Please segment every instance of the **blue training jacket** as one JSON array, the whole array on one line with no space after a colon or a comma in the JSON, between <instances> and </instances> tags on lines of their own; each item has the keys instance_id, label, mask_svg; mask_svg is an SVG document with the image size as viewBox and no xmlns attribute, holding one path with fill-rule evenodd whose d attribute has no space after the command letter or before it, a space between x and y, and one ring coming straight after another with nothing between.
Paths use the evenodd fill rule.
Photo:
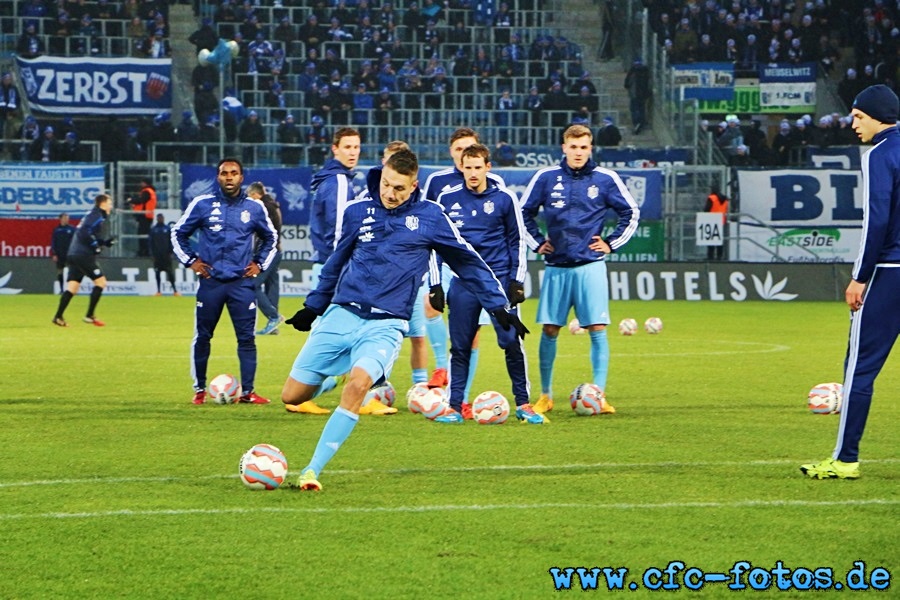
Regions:
<instances>
[{"instance_id":1,"label":"blue training jacket","mask_svg":"<svg viewBox=\"0 0 900 600\"><path fill-rule=\"evenodd\" d=\"M432 251L436 251L465 282L489 312L504 307L509 303L500 283L479 255L461 236L437 203L421 199L421 192L416 188L408 201L393 210L386 209L380 199L381 168L370 169L367 179L369 197L361 196L346 206L336 248L323 267L317 288L306 298L305 305L321 315L330 303L338 304L365 319L396 318L409 319Z\"/></svg>"},{"instance_id":2,"label":"blue training jacket","mask_svg":"<svg viewBox=\"0 0 900 600\"><path fill-rule=\"evenodd\" d=\"M195 197L185 210L182 216L172 229L171 238L175 257L187 267L199 258L211 266L209 271L212 278L222 281L228 281L244 277L244 267L255 261L263 271L269 267L276 253L277 233L262 202L247 197L243 191L236 197L226 197L219 188L215 194L206 194ZM190 240L195 231L199 231L199 243L195 252ZM257 236L262 241L256 246Z\"/></svg>"},{"instance_id":3,"label":"blue training jacket","mask_svg":"<svg viewBox=\"0 0 900 600\"><path fill-rule=\"evenodd\" d=\"M526 234L517 199L512 190L494 185L489 181L487 189L481 193L477 193L462 185L458 185L440 194L437 201L464 238L481 256L499 279L510 278L524 284L527 268L525 238Z\"/></svg>"},{"instance_id":4,"label":"blue training jacket","mask_svg":"<svg viewBox=\"0 0 900 600\"><path fill-rule=\"evenodd\" d=\"M339 228L338 223L346 206L355 196L351 183L354 173L337 160L333 158L326 162L322 169L315 173L311 181L312 197L310 211L310 236L314 251L312 261L321 264L325 263L333 251L337 240L336 232Z\"/></svg>"},{"instance_id":5,"label":"blue training jacket","mask_svg":"<svg viewBox=\"0 0 900 600\"><path fill-rule=\"evenodd\" d=\"M428 200L436 201L440 194L458 185L465 185L465 175L454 166L453 167L434 172L429 175L422 190L423 197ZM505 182L502 177L494 173L488 172L488 181L501 187L505 187Z\"/></svg>"},{"instance_id":6,"label":"blue training jacket","mask_svg":"<svg viewBox=\"0 0 900 600\"><path fill-rule=\"evenodd\" d=\"M554 248L553 252L544 256L546 264L553 266L572 267L604 259L605 255L589 248L594 236L601 235L603 224L611 209L618 217L617 226L605 240L613 252L627 243L637 229L640 213L639 207L621 179L614 171L599 167L591 158L582 169L573 172L564 157L558 165L539 170L532 178L521 200L524 223L528 233L528 247L536 251L548 238ZM542 207L548 233L545 237L539 228L535 218Z\"/></svg>"},{"instance_id":7,"label":"blue training jacket","mask_svg":"<svg viewBox=\"0 0 900 600\"><path fill-rule=\"evenodd\" d=\"M101 247L110 245L110 241L101 237L105 235L105 226L110 216L95 205L79 223L72 238L68 251L68 256L92 256L98 253Z\"/></svg>"},{"instance_id":8,"label":"blue training jacket","mask_svg":"<svg viewBox=\"0 0 900 600\"><path fill-rule=\"evenodd\" d=\"M865 283L869 281L877 264L885 263L900 264L900 130L895 126L877 134L873 139L874 147L862 156L862 168L864 203L863 227L860 245L860 250L852 271L852 278L856 281Z\"/></svg>"}]
</instances>

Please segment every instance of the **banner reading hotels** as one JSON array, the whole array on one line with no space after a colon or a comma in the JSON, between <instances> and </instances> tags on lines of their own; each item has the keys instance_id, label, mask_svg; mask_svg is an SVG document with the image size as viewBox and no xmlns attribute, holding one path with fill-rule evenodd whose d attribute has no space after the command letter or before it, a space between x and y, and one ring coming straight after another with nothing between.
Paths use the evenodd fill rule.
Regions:
<instances>
[{"instance_id":1,"label":"banner reading hotels","mask_svg":"<svg viewBox=\"0 0 900 600\"><path fill-rule=\"evenodd\" d=\"M741 218L738 224L739 236L738 261L765 262L775 260L764 248L776 253L782 259L791 262L854 262L859 247L863 214L862 203L862 175L859 171L836 170L794 170L756 171L738 170L738 179L741 195Z\"/></svg>"},{"instance_id":2,"label":"banner reading hotels","mask_svg":"<svg viewBox=\"0 0 900 600\"><path fill-rule=\"evenodd\" d=\"M154 115L172 108L171 59L158 59L71 57L54 56L31 59L16 58L19 76L24 85L28 101L32 109L41 112L60 114L140 115Z\"/></svg>"}]
</instances>

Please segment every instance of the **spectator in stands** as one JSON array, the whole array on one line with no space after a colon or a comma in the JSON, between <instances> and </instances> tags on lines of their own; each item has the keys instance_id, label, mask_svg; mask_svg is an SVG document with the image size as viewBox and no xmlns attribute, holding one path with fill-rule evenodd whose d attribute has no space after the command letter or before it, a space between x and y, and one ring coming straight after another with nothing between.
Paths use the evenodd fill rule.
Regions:
<instances>
[{"instance_id":1,"label":"spectator in stands","mask_svg":"<svg viewBox=\"0 0 900 600\"><path fill-rule=\"evenodd\" d=\"M615 125L612 116L605 116L602 121L595 140L596 145L602 147L616 147L621 143L622 139L621 133Z\"/></svg>"},{"instance_id":2,"label":"spectator in stands","mask_svg":"<svg viewBox=\"0 0 900 600\"><path fill-rule=\"evenodd\" d=\"M277 127L276 132L276 139L281 148L281 163L290 166L295 166L300 163L301 153L301 149L298 145L303 142L300 130L295 123L294 116L289 112Z\"/></svg>"},{"instance_id":3,"label":"spectator in stands","mask_svg":"<svg viewBox=\"0 0 900 600\"><path fill-rule=\"evenodd\" d=\"M210 114L206 119L203 126L200 129L200 142L206 147L207 159L213 162L218 162L221 131L219 118L217 114Z\"/></svg>"},{"instance_id":4,"label":"spectator in stands","mask_svg":"<svg viewBox=\"0 0 900 600\"><path fill-rule=\"evenodd\" d=\"M648 68L639 57L633 63L626 75L624 86L628 91L629 97L629 105L634 135L638 134L647 125L646 106L652 95L650 84L650 74Z\"/></svg>"},{"instance_id":5,"label":"spectator in stands","mask_svg":"<svg viewBox=\"0 0 900 600\"><path fill-rule=\"evenodd\" d=\"M755 77L758 71L759 62L761 53L760 45L757 42L757 37L753 34L748 34L746 42L743 47L739 52L740 58L736 65L736 70L743 72L748 76Z\"/></svg>"},{"instance_id":6,"label":"spectator in stands","mask_svg":"<svg viewBox=\"0 0 900 600\"><path fill-rule=\"evenodd\" d=\"M812 128L809 137L809 144L815 146L826 147L834 144L834 135L832 127L832 119L831 115L825 115L820 118L817 126Z\"/></svg>"},{"instance_id":7,"label":"spectator in stands","mask_svg":"<svg viewBox=\"0 0 900 600\"><path fill-rule=\"evenodd\" d=\"M318 17L314 14L310 14L307 18L306 22L300 27L297 33L297 39L303 43L307 51L311 48L316 47L325 39L325 28L319 22Z\"/></svg>"},{"instance_id":8,"label":"spectator in stands","mask_svg":"<svg viewBox=\"0 0 900 600\"><path fill-rule=\"evenodd\" d=\"M352 116L352 112L354 105L353 92L348 81L342 81L337 91L334 95L331 119L331 123L345 124L350 123Z\"/></svg>"},{"instance_id":9,"label":"spectator in stands","mask_svg":"<svg viewBox=\"0 0 900 600\"><path fill-rule=\"evenodd\" d=\"M796 144L794 136L789 122L785 120L780 123L778 134L773 138L772 148L774 155L776 166L788 166L791 162L791 156L792 150Z\"/></svg>"},{"instance_id":10,"label":"spectator in stands","mask_svg":"<svg viewBox=\"0 0 900 600\"><path fill-rule=\"evenodd\" d=\"M230 0L224 0L217 8L214 14L214 21L218 24L233 24L239 22L236 7Z\"/></svg>"},{"instance_id":11,"label":"spectator in stands","mask_svg":"<svg viewBox=\"0 0 900 600\"><path fill-rule=\"evenodd\" d=\"M366 59L362 61L359 70L353 75L352 80L354 87L358 88L360 84L364 85L367 92L371 93L378 90L378 80L377 75L373 69L371 60Z\"/></svg>"},{"instance_id":12,"label":"spectator in stands","mask_svg":"<svg viewBox=\"0 0 900 600\"><path fill-rule=\"evenodd\" d=\"M36 162L55 162L61 159L59 142L56 138L53 126L46 126L43 131L43 135L32 142L29 152L29 160Z\"/></svg>"},{"instance_id":13,"label":"spectator in stands","mask_svg":"<svg viewBox=\"0 0 900 600\"><path fill-rule=\"evenodd\" d=\"M364 141L367 136L363 134L366 126L370 123L375 104L375 99L368 89L365 82L359 82L353 94L353 110L351 123L360 133Z\"/></svg>"},{"instance_id":14,"label":"spectator in stands","mask_svg":"<svg viewBox=\"0 0 900 600\"><path fill-rule=\"evenodd\" d=\"M735 153L729 157L729 165L733 167L751 167L757 165L756 161L750 156L749 149L745 144L740 144L735 149Z\"/></svg>"},{"instance_id":15,"label":"spectator in stands","mask_svg":"<svg viewBox=\"0 0 900 600\"><path fill-rule=\"evenodd\" d=\"M599 108L599 100L597 96L592 94L588 86L582 85L577 96L572 97L571 104L576 116L579 116L586 120L588 125L594 123L594 117Z\"/></svg>"},{"instance_id":16,"label":"spectator in stands","mask_svg":"<svg viewBox=\"0 0 900 600\"><path fill-rule=\"evenodd\" d=\"M171 122L171 114L166 111L155 116L153 122L153 126L150 137L150 142L154 148L155 161L173 161L176 159L175 148L172 144L176 139L175 130Z\"/></svg>"},{"instance_id":17,"label":"spectator in stands","mask_svg":"<svg viewBox=\"0 0 900 600\"><path fill-rule=\"evenodd\" d=\"M409 41L418 42L421 40L425 25L427 20L421 12L417 2L411 1L408 5L402 16L402 22L407 32Z\"/></svg>"},{"instance_id":18,"label":"spectator in stands","mask_svg":"<svg viewBox=\"0 0 900 600\"><path fill-rule=\"evenodd\" d=\"M689 20L686 18L682 18L673 38L673 60L677 63L687 62L695 52L698 45L698 37L696 32L691 29Z\"/></svg>"},{"instance_id":19,"label":"spectator in stands","mask_svg":"<svg viewBox=\"0 0 900 600\"><path fill-rule=\"evenodd\" d=\"M143 161L147 159L147 154L145 149L138 139L138 128L132 126L127 128L124 148L120 159L127 161Z\"/></svg>"},{"instance_id":20,"label":"spectator in stands","mask_svg":"<svg viewBox=\"0 0 900 600\"><path fill-rule=\"evenodd\" d=\"M197 162L197 151L196 142L199 141L199 129L193 120L193 113L189 110L182 111L182 119L175 131L175 140L179 143L177 155L177 161L184 163L193 163Z\"/></svg>"},{"instance_id":21,"label":"spectator in stands","mask_svg":"<svg viewBox=\"0 0 900 600\"><path fill-rule=\"evenodd\" d=\"M16 136L20 142L17 154L17 158L22 161L26 161L31 160L31 148L34 143L39 140L41 136L41 132L39 124L33 116L28 115L19 129Z\"/></svg>"},{"instance_id":22,"label":"spectator in stands","mask_svg":"<svg viewBox=\"0 0 900 600\"><path fill-rule=\"evenodd\" d=\"M443 21L445 17L442 6L434 2L434 0L423 0L421 11L425 18L434 22Z\"/></svg>"},{"instance_id":23,"label":"spectator in stands","mask_svg":"<svg viewBox=\"0 0 900 600\"><path fill-rule=\"evenodd\" d=\"M292 43L298 40L297 32L289 17L286 15L280 18L279 23L274 30L272 34L272 39L282 44L283 48L289 51Z\"/></svg>"},{"instance_id":24,"label":"spectator in stands","mask_svg":"<svg viewBox=\"0 0 900 600\"><path fill-rule=\"evenodd\" d=\"M803 147L809 145L810 141L810 133L808 123L804 118L796 120L792 129L792 133L796 147Z\"/></svg>"},{"instance_id":25,"label":"spectator in stands","mask_svg":"<svg viewBox=\"0 0 900 600\"><path fill-rule=\"evenodd\" d=\"M27 20L25 30L18 39L16 46L16 52L18 56L28 59L37 57L45 53L44 43L37 34L36 22Z\"/></svg>"},{"instance_id":26,"label":"spectator in stands","mask_svg":"<svg viewBox=\"0 0 900 600\"><path fill-rule=\"evenodd\" d=\"M391 63L389 62L383 64L378 75L378 81L379 89L383 89L386 88L393 92L397 90L397 76Z\"/></svg>"},{"instance_id":27,"label":"spectator in stands","mask_svg":"<svg viewBox=\"0 0 900 600\"><path fill-rule=\"evenodd\" d=\"M219 37L212 25L212 21L208 18L204 18L201 27L195 31L189 36L188 41L195 46L197 53L202 49L213 50L217 45Z\"/></svg>"},{"instance_id":28,"label":"spectator in stands","mask_svg":"<svg viewBox=\"0 0 900 600\"><path fill-rule=\"evenodd\" d=\"M146 38L142 42L139 47L139 56L143 58L165 58L171 56L171 49L168 40L165 38L163 29L156 29Z\"/></svg>"},{"instance_id":29,"label":"spectator in stands","mask_svg":"<svg viewBox=\"0 0 900 600\"><path fill-rule=\"evenodd\" d=\"M844 78L838 83L838 95L849 112L854 100L858 94L863 88L858 80L856 70L852 68L848 68Z\"/></svg>"},{"instance_id":30,"label":"spectator in stands","mask_svg":"<svg viewBox=\"0 0 900 600\"><path fill-rule=\"evenodd\" d=\"M436 52L443 40L442 34L438 28L435 20L429 19L426 23L425 28L422 33L422 41L429 49L430 47L432 53Z\"/></svg>"},{"instance_id":31,"label":"spectator in stands","mask_svg":"<svg viewBox=\"0 0 900 600\"><path fill-rule=\"evenodd\" d=\"M218 69L215 65L211 64L202 65L198 63L192 70L191 81L195 94L206 85L210 86L210 89L214 89L218 86L219 78L219 73Z\"/></svg>"},{"instance_id":32,"label":"spectator in stands","mask_svg":"<svg viewBox=\"0 0 900 600\"><path fill-rule=\"evenodd\" d=\"M722 52L720 48L713 43L709 34L702 34L700 38L700 42L695 51L692 57L688 58L688 62L717 62L721 57Z\"/></svg>"},{"instance_id":33,"label":"spectator in stands","mask_svg":"<svg viewBox=\"0 0 900 600\"><path fill-rule=\"evenodd\" d=\"M454 25L446 35L446 39L448 52L454 53L461 49L465 51L472 42L472 34L470 29L466 27L465 22L461 19L457 19Z\"/></svg>"},{"instance_id":34,"label":"spectator in stands","mask_svg":"<svg viewBox=\"0 0 900 600\"><path fill-rule=\"evenodd\" d=\"M374 120L375 124L381 126L378 131L378 144L384 144L389 136L387 130L383 127L393 124L392 115L398 107L397 101L392 94L391 88L386 87L381 88L377 97L374 102Z\"/></svg>"},{"instance_id":35,"label":"spectator in stands","mask_svg":"<svg viewBox=\"0 0 900 600\"><path fill-rule=\"evenodd\" d=\"M274 48L271 43L265 38L265 34L261 31L256 34L254 40L248 44L248 53L249 57L248 68L248 73L267 73L270 69L270 63L274 56Z\"/></svg>"},{"instance_id":36,"label":"spectator in stands","mask_svg":"<svg viewBox=\"0 0 900 600\"><path fill-rule=\"evenodd\" d=\"M835 134L835 141L836 145L859 145L860 141L858 137L851 127L852 121L852 117L846 116L844 117L840 117L838 121L838 128Z\"/></svg>"},{"instance_id":37,"label":"spectator in stands","mask_svg":"<svg viewBox=\"0 0 900 600\"><path fill-rule=\"evenodd\" d=\"M205 125L207 120L208 116L218 113L219 107L219 101L213 90L215 85L208 81L204 81L200 89L195 92L194 101L194 108L199 122Z\"/></svg>"},{"instance_id":38,"label":"spectator in stands","mask_svg":"<svg viewBox=\"0 0 900 600\"><path fill-rule=\"evenodd\" d=\"M6 139L12 139L15 131L20 113L20 106L17 88L13 83L12 73L8 72L4 72L0 78L0 139L0 154L5 154L7 150L7 146Z\"/></svg>"},{"instance_id":39,"label":"spectator in stands","mask_svg":"<svg viewBox=\"0 0 900 600\"><path fill-rule=\"evenodd\" d=\"M532 129L540 128L544 126L543 120L541 115L544 109L544 98L540 93L538 87L533 85L530 88L528 93L523 102L523 107L528 111L529 119L528 127Z\"/></svg>"},{"instance_id":40,"label":"spectator in stands","mask_svg":"<svg viewBox=\"0 0 900 600\"><path fill-rule=\"evenodd\" d=\"M313 114L319 116L326 122L331 122L331 113L336 106L335 101L336 99L332 93L330 85L319 86L317 95L314 99L313 103L311 107Z\"/></svg>"},{"instance_id":41,"label":"spectator in stands","mask_svg":"<svg viewBox=\"0 0 900 600\"><path fill-rule=\"evenodd\" d=\"M766 134L763 130L761 121L757 119L753 119L749 127L745 128L743 132L744 144L748 146L750 155L761 165L772 165L774 161L767 140Z\"/></svg>"},{"instance_id":42,"label":"spectator in stands","mask_svg":"<svg viewBox=\"0 0 900 600\"><path fill-rule=\"evenodd\" d=\"M313 116L311 120L311 126L307 129L306 136L306 141L309 146L309 160L311 165L320 166L324 164L330 150L331 144L331 136L322 118L318 116Z\"/></svg>"},{"instance_id":43,"label":"spectator in stands","mask_svg":"<svg viewBox=\"0 0 900 600\"><path fill-rule=\"evenodd\" d=\"M498 127L497 135L503 139L513 139L514 130L513 128L515 124L514 119L517 108L515 100L513 99L509 88L502 88L499 98L495 101L493 117L494 124Z\"/></svg>"},{"instance_id":44,"label":"spectator in stands","mask_svg":"<svg viewBox=\"0 0 900 600\"><path fill-rule=\"evenodd\" d=\"M491 81L495 73L494 72L493 62L488 55L486 50L483 46L479 46L476 51L475 58L472 63L472 74L476 79L477 90L483 93L492 91Z\"/></svg>"},{"instance_id":45,"label":"spectator in stands","mask_svg":"<svg viewBox=\"0 0 900 600\"><path fill-rule=\"evenodd\" d=\"M93 13L94 18L99 19L119 19L119 12L117 6L107 0L97 0Z\"/></svg>"},{"instance_id":46,"label":"spectator in stands","mask_svg":"<svg viewBox=\"0 0 900 600\"><path fill-rule=\"evenodd\" d=\"M35 19L39 19L47 17L47 8L43 0L28 0L22 3L18 14L22 17Z\"/></svg>"},{"instance_id":47,"label":"spectator in stands","mask_svg":"<svg viewBox=\"0 0 900 600\"><path fill-rule=\"evenodd\" d=\"M348 73L347 65L333 48L330 48L326 50L324 59L320 63L317 68L323 73L331 73L336 70L341 78Z\"/></svg>"},{"instance_id":48,"label":"spectator in stands","mask_svg":"<svg viewBox=\"0 0 900 600\"><path fill-rule=\"evenodd\" d=\"M716 144L726 156L731 157L737 153L737 147L744 144L743 133L740 127L740 121L736 115L728 115L725 120L726 126L716 139Z\"/></svg>"},{"instance_id":49,"label":"spectator in stands","mask_svg":"<svg viewBox=\"0 0 900 600\"><path fill-rule=\"evenodd\" d=\"M257 111L252 110L247 114L247 118L241 122L238 133L238 139L242 148L242 160L245 165L256 165L258 156L258 150L257 146L266 143L265 131L263 126L259 119Z\"/></svg>"},{"instance_id":50,"label":"spectator in stands","mask_svg":"<svg viewBox=\"0 0 900 600\"><path fill-rule=\"evenodd\" d=\"M444 110L452 108L454 93L454 86L452 81L447 77L444 67L439 66L434 69L433 75L425 81L423 87L427 93L425 97L425 104L427 108L439 110Z\"/></svg>"},{"instance_id":51,"label":"spectator in stands","mask_svg":"<svg viewBox=\"0 0 900 600\"><path fill-rule=\"evenodd\" d=\"M99 32L90 14L85 13L81 18L77 33L80 38L84 38L79 41L76 51L78 54L89 55L95 55L100 53L100 47Z\"/></svg>"},{"instance_id":52,"label":"spectator in stands","mask_svg":"<svg viewBox=\"0 0 900 600\"><path fill-rule=\"evenodd\" d=\"M565 92L560 81L555 81L551 86L548 92L544 95L543 104L543 109L550 112L550 125L555 128L563 128L570 123L568 112L570 107L569 97Z\"/></svg>"},{"instance_id":53,"label":"spectator in stands","mask_svg":"<svg viewBox=\"0 0 900 600\"><path fill-rule=\"evenodd\" d=\"M126 35L129 39L130 49L130 54L138 58L141 54L141 45L147 34L147 30L143 20L140 17L136 16L131 19L126 30Z\"/></svg>"},{"instance_id":54,"label":"spectator in stands","mask_svg":"<svg viewBox=\"0 0 900 600\"><path fill-rule=\"evenodd\" d=\"M266 28L259 20L259 16L255 14L252 14L247 17L241 25L239 30L243 37L248 40L256 40L258 34L262 33L265 38Z\"/></svg>"}]
</instances>

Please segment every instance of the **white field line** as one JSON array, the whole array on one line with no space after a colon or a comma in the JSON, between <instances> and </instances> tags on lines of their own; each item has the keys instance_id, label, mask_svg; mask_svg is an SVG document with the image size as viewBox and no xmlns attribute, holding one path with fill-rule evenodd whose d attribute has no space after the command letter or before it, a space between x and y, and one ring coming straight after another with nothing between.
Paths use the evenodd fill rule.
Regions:
<instances>
[{"instance_id":1,"label":"white field line","mask_svg":"<svg viewBox=\"0 0 900 600\"><path fill-rule=\"evenodd\" d=\"M676 502L654 503L546 503L524 504L447 505L381 507L244 507L209 509L170 509L136 510L128 509L86 512L56 512L33 514L0 514L0 521L29 520L91 519L113 517L136 517L273 513L292 514L342 514L460 512L511 510L581 509L607 511L614 510L647 510L745 508L867 506L877 505L884 506L900 505L900 499L868 499L862 500L822 501L790 500L744 500L729 502Z\"/></svg>"},{"instance_id":2,"label":"white field line","mask_svg":"<svg viewBox=\"0 0 900 600\"><path fill-rule=\"evenodd\" d=\"M677 462L673 461L655 462L572 464L554 465L495 465L460 467L435 467L384 469L367 468L363 469L330 469L326 471L327 476L377 474L400 475L462 472L463 473L478 473L530 471L575 471L579 470L598 471L613 469L645 469L672 468L761 467L787 465L801 465L803 459L778 459L753 461ZM224 479L234 479L238 477L237 473L228 475L220 474L186 477L108 477L0 482L0 489L39 486L116 484L129 483L168 483L195 482L199 480ZM895 463L900 462L900 458L868 459L863 464Z\"/></svg>"}]
</instances>

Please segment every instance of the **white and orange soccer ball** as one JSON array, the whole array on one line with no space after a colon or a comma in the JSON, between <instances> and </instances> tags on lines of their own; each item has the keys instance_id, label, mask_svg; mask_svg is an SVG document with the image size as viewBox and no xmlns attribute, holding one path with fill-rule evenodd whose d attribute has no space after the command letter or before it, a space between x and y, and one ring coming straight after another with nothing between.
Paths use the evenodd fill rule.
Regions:
<instances>
[{"instance_id":1,"label":"white and orange soccer ball","mask_svg":"<svg viewBox=\"0 0 900 600\"><path fill-rule=\"evenodd\" d=\"M508 401L501 393L494 391L487 391L478 395L475 399L472 405L473 419L480 424L501 424L507 421L510 411L510 406Z\"/></svg>"},{"instance_id":2,"label":"white and orange soccer ball","mask_svg":"<svg viewBox=\"0 0 900 600\"><path fill-rule=\"evenodd\" d=\"M411 404L411 411L413 403L418 409L413 411L421 414L431 420L444 413L449 407L447 400L446 393L443 388L438 387L429 389L423 394L414 398Z\"/></svg>"},{"instance_id":3,"label":"white and orange soccer ball","mask_svg":"<svg viewBox=\"0 0 900 600\"><path fill-rule=\"evenodd\" d=\"M396 392L393 386L389 381L385 381L383 384L373 388L368 391L364 400L363 405L365 405L372 400L377 400L386 406L391 407L394 405L396 397Z\"/></svg>"},{"instance_id":4,"label":"white and orange soccer ball","mask_svg":"<svg viewBox=\"0 0 900 600\"><path fill-rule=\"evenodd\" d=\"M615 409L607 403L604 391L596 385L592 383L583 383L576 387L570 395L570 404L574 412L580 416L590 416L600 414L611 414L615 412Z\"/></svg>"},{"instance_id":5,"label":"white and orange soccer ball","mask_svg":"<svg viewBox=\"0 0 900 600\"><path fill-rule=\"evenodd\" d=\"M625 336L631 336L635 334L638 329L638 325L636 320L632 318L626 318L619 323L618 328L619 333Z\"/></svg>"},{"instance_id":6,"label":"white and orange soccer ball","mask_svg":"<svg viewBox=\"0 0 900 600\"><path fill-rule=\"evenodd\" d=\"M584 334L587 330L581 327L580 323L577 318L574 318L569 322L568 327L569 331L574 335Z\"/></svg>"},{"instance_id":7,"label":"white and orange soccer ball","mask_svg":"<svg viewBox=\"0 0 900 600\"><path fill-rule=\"evenodd\" d=\"M221 374L212 379L208 386L208 394L214 403L222 405L236 402L240 395L241 391L241 385L237 378L229 374Z\"/></svg>"},{"instance_id":8,"label":"white and orange soccer ball","mask_svg":"<svg viewBox=\"0 0 900 600\"><path fill-rule=\"evenodd\" d=\"M645 321L644 326L645 331L650 334L657 334L661 332L663 328L663 323L661 319L657 317L650 317Z\"/></svg>"},{"instance_id":9,"label":"white and orange soccer ball","mask_svg":"<svg viewBox=\"0 0 900 600\"><path fill-rule=\"evenodd\" d=\"M406 397L408 409L413 413L417 414L421 412L421 408L418 399L429 391L428 383L415 383L408 391Z\"/></svg>"},{"instance_id":10,"label":"white and orange soccer ball","mask_svg":"<svg viewBox=\"0 0 900 600\"><path fill-rule=\"evenodd\" d=\"M278 447L268 444L256 444L242 456L239 465L239 472L241 480L248 488L255 490L274 490L282 484L287 476L288 466L287 459Z\"/></svg>"},{"instance_id":11,"label":"white and orange soccer ball","mask_svg":"<svg viewBox=\"0 0 900 600\"><path fill-rule=\"evenodd\" d=\"M832 382L818 384L811 389L808 395L808 407L811 412L818 414L833 414L840 413L842 405L843 392L842 383Z\"/></svg>"}]
</instances>

